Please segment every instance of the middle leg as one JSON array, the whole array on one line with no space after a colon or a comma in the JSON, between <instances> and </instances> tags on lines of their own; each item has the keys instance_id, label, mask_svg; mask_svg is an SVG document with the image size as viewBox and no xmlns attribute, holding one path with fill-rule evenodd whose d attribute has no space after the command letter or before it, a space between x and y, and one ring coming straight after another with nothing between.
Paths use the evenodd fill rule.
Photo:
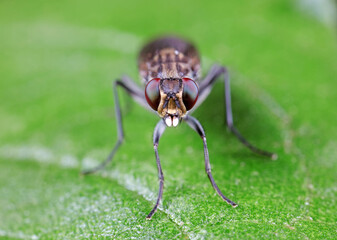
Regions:
<instances>
[{"instance_id":1,"label":"middle leg","mask_svg":"<svg viewBox=\"0 0 337 240\"><path fill-rule=\"evenodd\" d=\"M205 78L200 84L199 89L199 97L200 101L198 100L197 104L199 105L206 99L210 92L216 80L219 76L223 75L225 92L226 122L229 129L238 139L239 141L253 152L257 154L269 157L273 159L277 159L277 154L273 153L260 149L252 144L247 140L241 134L234 125L233 118L232 108L231 103L231 98L230 81L229 74L226 68L218 65L214 65L208 74Z\"/></svg>"},{"instance_id":2,"label":"middle leg","mask_svg":"<svg viewBox=\"0 0 337 240\"><path fill-rule=\"evenodd\" d=\"M114 97L115 113L117 121L117 127L118 139L110 153L105 160L95 167L93 168L82 171L81 174L86 175L94 173L102 169L111 162L115 154L118 150L122 143L124 139L124 132L123 127L121 110L119 102L119 98L118 94L117 87L121 87L130 96L138 103L143 106L152 111L153 111L148 105L146 101L145 96L143 92L140 87L136 84L128 77L124 76L121 80L117 80L113 82L113 91Z\"/></svg>"}]
</instances>

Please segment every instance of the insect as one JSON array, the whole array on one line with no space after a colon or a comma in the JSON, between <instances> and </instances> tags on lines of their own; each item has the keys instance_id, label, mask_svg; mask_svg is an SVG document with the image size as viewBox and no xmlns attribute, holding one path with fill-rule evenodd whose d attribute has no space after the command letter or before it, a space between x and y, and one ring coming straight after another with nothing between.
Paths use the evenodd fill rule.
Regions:
<instances>
[{"instance_id":1,"label":"insect","mask_svg":"<svg viewBox=\"0 0 337 240\"><path fill-rule=\"evenodd\" d=\"M277 155L273 153L262 150L254 146L242 136L238 130L234 127L231 103L231 97L229 73L225 67L217 65L212 66L210 70L204 79L200 79L200 60L199 55L195 47L190 43L182 39L174 37L162 37L154 40L145 45L140 52L138 60L139 71L144 83L145 88L140 87L128 77L123 77L117 80L113 83L113 87L115 110L117 121L118 140L114 147L104 162L94 168L81 172L84 174L90 174L105 167L113 158L124 138L124 133L122 123L121 109L120 108L117 87L124 89L136 102L152 111L157 113L161 118L155 127L153 135L153 143L158 172L159 182L159 192L155 205L146 218L150 220L156 211L163 195L164 179L158 151L158 143L166 127L176 127L179 123L184 122L188 124L191 128L199 134L203 142L205 167L206 173L214 189L222 199L235 208L237 204L229 199L221 192L212 175L207 145L205 132L200 122L189 114L201 104L209 94L216 80L221 76L224 82L226 120L228 128L238 139L242 143L253 152L275 159Z\"/></svg>"}]
</instances>

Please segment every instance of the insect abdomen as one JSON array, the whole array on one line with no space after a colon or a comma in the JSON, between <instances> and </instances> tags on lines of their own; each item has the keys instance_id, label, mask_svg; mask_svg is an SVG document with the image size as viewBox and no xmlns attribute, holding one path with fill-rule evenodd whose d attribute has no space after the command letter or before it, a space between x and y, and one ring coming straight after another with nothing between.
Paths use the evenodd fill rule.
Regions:
<instances>
[{"instance_id":1,"label":"insect abdomen","mask_svg":"<svg viewBox=\"0 0 337 240\"><path fill-rule=\"evenodd\" d=\"M198 53L195 47L190 43L184 40L174 37L165 37L163 38L155 39L144 46L140 53L138 60L139 71L141 76L146 82L153 78L179 78L186 77L197 80L200 74L200 61Z\"/></svg>"}]
</instances>

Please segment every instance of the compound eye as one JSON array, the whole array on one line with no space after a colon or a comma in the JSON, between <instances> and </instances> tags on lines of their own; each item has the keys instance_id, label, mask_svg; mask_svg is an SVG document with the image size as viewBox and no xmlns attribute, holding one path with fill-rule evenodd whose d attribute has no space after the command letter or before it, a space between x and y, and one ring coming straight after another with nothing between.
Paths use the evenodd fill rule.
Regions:
<instances>
[{"instance_id":1,"label":"compound eye","mask_svg":"<svg viewBox=\"0 0 337 240\"><path fill-rule=\"evenodd\" d=\"M160 97L159 86L160 78L154 78L148 82L145 88L145 96L148 103L151 107L153 109L156 111L157 111L160 101Z\"/></svg>"},{"instance_id":2,"label":"compound eye","mask_svg":"<svg viewBox=\"0 0 337 240\"><path fill-rule=\"evenodd\" d=\"M183 101L186 108L186 110L190 110L195 104L198 98L198 87L197 85L192 79L188 78L183 78Z\"/></svg>"}]
</instances>

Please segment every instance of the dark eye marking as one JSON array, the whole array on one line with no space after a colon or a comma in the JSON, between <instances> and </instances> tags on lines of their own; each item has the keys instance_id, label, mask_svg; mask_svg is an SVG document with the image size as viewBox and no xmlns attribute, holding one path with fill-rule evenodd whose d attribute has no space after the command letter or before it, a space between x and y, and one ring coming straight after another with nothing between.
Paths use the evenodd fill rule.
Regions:
<instances>
[{"instance_id":1,"label":"dark eye marking","mask_svg":"<svg viewBox=\"0 0 337 240\"><path fill-rule=\"evenodd\" d=\"M159 104L160 100L160 96L159 87L160 78L154 78L148 82L145 88L145 96L148 103L151 107L153 109L157 111Z\"/></svg>"},{"instance_id":2,"label":"dark eye marking","mask_svg":"<svg viewBox=\"0 0 337 240\"><path fill-rule=\"evenodd\" d=\"M190 110L195 104L198 98L198 87L197 85L192 79L188 78L182 78L183 82L183 101L186 108L186 110Z\"/></svg>"}]
</instances>

